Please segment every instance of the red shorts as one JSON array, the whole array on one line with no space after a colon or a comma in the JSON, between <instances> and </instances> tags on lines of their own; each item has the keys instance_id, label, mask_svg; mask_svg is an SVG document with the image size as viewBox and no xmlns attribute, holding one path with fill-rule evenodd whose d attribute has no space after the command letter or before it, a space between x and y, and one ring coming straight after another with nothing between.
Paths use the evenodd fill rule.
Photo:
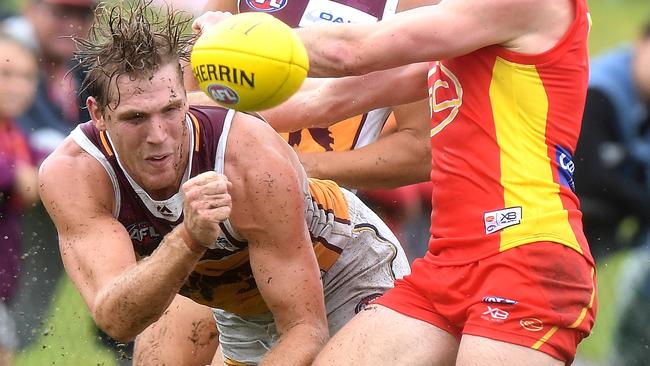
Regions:
<instances>
[{"instance_id":1,"label":"red shorts","mask_svg":"<svg viewBox=\"0 0 650 366\"><path fill-rule=\"evenodd\" d=\"M596 304L595 271L589 262L580 254L574 250L556 243L540 242L514 248L498 254L466 265L442 266L432 264L427 256L414 262L411 275L396 282L396 286L374 302L411 317L431 323L460 339L462 334L474 335L532 348L570 364L574 357L578 343L590 333L594 323Z\"/></svg>"}]
</instances>

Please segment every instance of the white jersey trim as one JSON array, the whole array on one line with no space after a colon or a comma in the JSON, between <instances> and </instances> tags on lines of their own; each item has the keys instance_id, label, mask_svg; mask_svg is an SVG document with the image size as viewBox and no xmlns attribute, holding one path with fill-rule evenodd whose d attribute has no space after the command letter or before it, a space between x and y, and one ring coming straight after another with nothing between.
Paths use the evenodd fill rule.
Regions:
<instances>
[{"instance_id":1,"label":"white jersey trim","mask_svg":"<svg viewBox=\"0 0 650 366\"><path fill-rule=\"evenodd\" d=\"M214 171L220 174L224 174L225 166L225 156L228 138L233 119L236 112L235 110L229 109L224 120L222 132L218 143L216 151ZM223 224L230 235L235 239L241 242L246 242L246 240L236 232L228 218L223 223Z\"/></svg>"},{"instance_id":2,"label":"white jersey trim","mask_svg":"<svg viewBox=\"0 0 650 366\"><path fill-rule=\"evenodd\" d=\"M367 112L364 123L359 132L359 137L352 149L356 149L367 145L377 140L392 110L391 108L382 108Z\"/></svg>"},{"instance_id":3,"label":"white jersey trim","mask_svg":"<svg viewBox=\"0 0 650 366\"><path fill-rule=\"evenodd\" d=\"M105 156L90 140L84 133L78 125L71 133L70 135L75 142L85 151L95 158L104 168L109 176L113 187L114 196L113 217L118 219L121 207L121 195L117 178L115 171L108 161Z\"/></svg>"},{"instance_id":4,"label":"white jersey trim","mask_svg":"<svg viewBox=\"0 0 650 366\"><path fill-rule=\"evenodd\" d=\"M229 109L224 120L222 132L217 146L215 160L215 164L214 168L215 172L220 174L224 174L225 164L225 153L229 134L232 123L233 117L234 119L235 110Z\"/></svg>"},{"instance_id":5,"label":"white jersey trim","mask_svg":"<svg viewBox=\"0 0 650 366\"><path fill-rule=\"evenodd\" d=\"M397 11L397 5L398 7L399 0L387 0L384 8L384 12L382 17L382 21L389 18L395 15Z\"/></svg>"}]
</instances>

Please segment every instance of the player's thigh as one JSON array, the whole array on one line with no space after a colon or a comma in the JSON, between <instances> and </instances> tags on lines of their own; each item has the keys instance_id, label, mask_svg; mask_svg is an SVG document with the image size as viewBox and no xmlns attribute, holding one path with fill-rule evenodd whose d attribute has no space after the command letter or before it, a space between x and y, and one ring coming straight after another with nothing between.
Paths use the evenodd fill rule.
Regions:
<instances>
[{"instance_id":1,"label":"player's thigh","mask_svg":"<svg viewBox=\"0 0 650 366\"><path fill-rule=\"evenodd\" d=\"M564 365L564 362L554 358L547 354L531 348L495 340L483 337L468 335L463 335L461 341L456 366L477 366L481 365L498 366L502 365L506 366L515 365L538 366L559 366Z\"/></svg>"},{"instance_id":2,"label":"player's thigh","mask_svg":"<svg viewBox=\"0 0 650 366\"><path fill-rule=\"evenodd\" d=\"M380 305L371 305L358 314L337 333L326 345L317 358L313 365L408 365L412 366L425 365L429 366L442 365L453 365L458 347L458 342L452 335L426 322L412 318Z\"/></svg>"},{"instance_id":3,"label":"player's thigh","mask_svg":"<svg viewBox=\"0 0 650 366\"><path fill-rule=\"evenodd\" d=\"M150 326L137 337L134 354L134 366L160 365L198 365L203 366L211 363L218 345L218 333L211 309L177 294L173 301L160 319Z\"/></svg>"}]
</instances>

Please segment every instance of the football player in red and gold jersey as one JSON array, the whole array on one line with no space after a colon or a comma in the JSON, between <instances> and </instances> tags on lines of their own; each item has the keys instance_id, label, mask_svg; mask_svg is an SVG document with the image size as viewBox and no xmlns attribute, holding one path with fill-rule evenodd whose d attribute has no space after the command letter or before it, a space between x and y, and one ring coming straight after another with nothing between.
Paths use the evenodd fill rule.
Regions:
<instances>
[{"instance_id":1,"label":"football player in red and gold jersey","mask_svg":"<svg viewBox=\"0 0 650 366\"><path fill-rule=\"evenodd\" d=\"M578 198L574 192L572 156L580 130L588 76L587 39L590 23L586 0L537 1L525 0L443 0L434 5L422 0L421 7L376 23L309 27L296 30L309 51L311 76L328 77L363 74L417 62L429 61L428 86L432 114L430 126L433 192L429 252L413 264L413 273L348 324L328 344L316 361L317 365L348 364L468 365L473 364L500 365L570 365L580 340L589 334L594 324L596 301L594 263L582 230ZM218 21L228 14L208 13L194 23L202 27Z\"/></svg>"}]
</instances>

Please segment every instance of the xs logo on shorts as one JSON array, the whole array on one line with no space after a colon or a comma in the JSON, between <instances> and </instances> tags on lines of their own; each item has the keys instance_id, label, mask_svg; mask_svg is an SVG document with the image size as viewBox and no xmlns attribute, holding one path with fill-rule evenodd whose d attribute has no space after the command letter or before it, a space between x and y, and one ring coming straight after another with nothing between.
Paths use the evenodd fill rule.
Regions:
<instances>
[{"instance_id":1,"label":"xs logo on shorts","mask_svg":"<svg viewBox=\"0 0 650 366\"><path fill-rule=\"evenodd\" d=\"M489 306L487 306L487 311L483 312L481 317L484 319L494 320L498 321L502 321L508 318L509 314L510 313L506 311L495 307Z\"/></svg>"}]
</instances>

